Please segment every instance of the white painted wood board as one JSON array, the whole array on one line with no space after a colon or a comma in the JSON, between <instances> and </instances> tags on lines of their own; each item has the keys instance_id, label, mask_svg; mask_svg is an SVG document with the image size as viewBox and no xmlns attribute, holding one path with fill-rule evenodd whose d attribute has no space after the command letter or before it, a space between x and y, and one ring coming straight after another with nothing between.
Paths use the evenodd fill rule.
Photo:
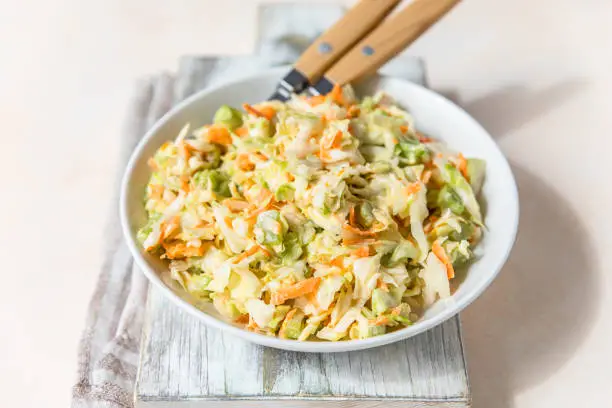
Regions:
<instances>
[{"instance_id":1,"label":"white painted wood board","mask_svg":"<svg viewBox=\"0 0 612 408\"><path fill-rule=\"evenodd\" d=\"M384 406L421 407L427 406L446 407L469 407L469 389L462 346L459 318L455 318L419 336L390 345L363 351L321 354L289 352L255 345L215 329L211 329L167 300L159 291L152 288L149 295L136 391L136 405L142 407L214 407L222 405L274 407L289 404L293 407L312 406L323 401L341 407L369 407Z\"/></svg>"}]
</instances>

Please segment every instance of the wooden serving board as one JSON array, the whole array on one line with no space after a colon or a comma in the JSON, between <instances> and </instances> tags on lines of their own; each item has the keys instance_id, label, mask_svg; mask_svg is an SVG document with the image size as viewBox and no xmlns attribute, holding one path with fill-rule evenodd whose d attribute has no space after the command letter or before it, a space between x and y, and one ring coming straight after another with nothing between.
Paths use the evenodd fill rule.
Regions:
<instances>
[{"instance_id":1,"label":"wooden serving board","mask_svg":"<svg viewBox=\"0 0 612 408\"><path fill-rule=\"evenodd\" d=\"M319 406L323 403L341 407L470 407L470 395L459 320L458 316L422 334L398 343L364 351L321 354L290 352L258 346L206 326L201 322L167 300L159 291L152 287L148 296L135 395L136 407L174 407L207 408L220 406L287 407ZM279 57L276 50L273 56L265 56L266 50L280 49L275 37L286 38L281 32L270 29L261 34L260 57L237 57L221 60L210 58L187 58L183 60L174 83L175 103L220 78L262 69L267 65L294 61L301 51L299 47ZM310 17L318 24L330 24L339 16L322 9L321 5L289 8L285 5L265 6L260 15L260 27L274 27L270 22L283 21L285 25L309 23L308 29L312 31L313 23L306 20ZM400 56L383 68L382 72L408 79L421 84L426 83L422 61Z\"/></svg>"},{"instance_id":2,"label":"wooden serving board","mask_svg":"<svg viewBox=\"0 0 612 408\"><path fill-rule=\"evenodd\" d=\"M215 329L211 329L167 300L160 291L152 288L149 294L136 390L136 407L179 407L255 406L260 407L287 406L291 407L318 406L323 402L341 407L468 407L470 403L469 390L462 346L459 319L454 318L437 327L411 339L369 350L338 353L301 353L284 351L255 345Z\"/></svg>"}]
</instances>

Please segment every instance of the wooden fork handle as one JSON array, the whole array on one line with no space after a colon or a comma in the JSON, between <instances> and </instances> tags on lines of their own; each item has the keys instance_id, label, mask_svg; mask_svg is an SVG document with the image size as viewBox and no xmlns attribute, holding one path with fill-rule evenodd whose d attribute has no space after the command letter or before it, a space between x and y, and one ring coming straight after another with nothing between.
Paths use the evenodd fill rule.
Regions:
<instances>
[{"instance_id":1,"label":"wooden fork handle","mask_svg":"<svg viewBox=\"0 0 612 408\"><path fill-rule=\"evenodd\" d=\"M334 84L343 85L356 80L367 74L372 73L408 46L456 5L461 0L416 0L403 10L377 27L325 73L325 78Z\"/></svg>"},{"instance_id":2,"label":"wooden fork handle","mask_svg":"<svg viewBox=\"0 0 612 408\"><path fill-rule=\"evenodd\" d=\"M312 43L301 56L295 64L295 68L299 71L312 83L316 82L330 66L339 59L358 41L382 21L401 0L362 0L353 7L337 22Z\"/></svg>"}]
</instances>

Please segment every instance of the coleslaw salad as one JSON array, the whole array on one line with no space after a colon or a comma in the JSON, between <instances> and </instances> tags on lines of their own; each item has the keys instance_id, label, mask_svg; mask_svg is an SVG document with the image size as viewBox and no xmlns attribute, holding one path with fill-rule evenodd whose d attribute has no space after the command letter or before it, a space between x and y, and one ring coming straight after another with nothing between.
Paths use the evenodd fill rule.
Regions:
<instances>
[{"instance_id":1,"label":"coleslaw salad","mask_svg":"<svg viewBox=\"0 0 612 408\"><path fill-rule=\"evenodd\" d=\"M332 341L373 337L412 324L435 300L450 296L449 279L473 259L472 248L479 240L483 226L477 196L484 177L484 161L468 159L418 132L409 114L396 106L382 93L357 102L350 88L337 88L329 95L310 98L295 96L289 103L265 102L254 106L244 105L242 111L228 106L220 107L212 124L191 131L186 125L174 142L165 143L149 161L152 173L144 201L150 219L137 236L146 250L168 260L172 277L192 296L211 302L222 315L252 331L286 339Z\"/></svg>"}]
</instances>

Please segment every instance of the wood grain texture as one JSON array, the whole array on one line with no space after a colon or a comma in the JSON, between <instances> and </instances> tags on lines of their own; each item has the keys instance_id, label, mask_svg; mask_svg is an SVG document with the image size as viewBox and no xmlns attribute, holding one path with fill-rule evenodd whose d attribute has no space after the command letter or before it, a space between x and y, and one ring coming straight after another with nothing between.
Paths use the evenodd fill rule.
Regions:
<instances>
[{"instance_id":1,"label":"wood grain texture","mask_svg":"<svg viewBox=\"0 0 612 408\"><path fill-rule=\"evenodd\" d=\"M375 72L385 63L402 51L418 38L428 29L453 8L461 0L415 0L401 11L381 24L359 42L325 73L325 77L336 84L343 85L357 80L368 74Z\"/></svg>"},{"instance_id":2,"label":"wood grain texture","mask_svg":"<svg viewBox=\"0 0 612 408\"><path fill-rule=\"evenodd\" d=\"M313 42L303 53L294 66L313 83L321 77L327 68L340 58L358 41L378 24L398 4L399 0L361 0L353 7L337 22ZM323 43L329 46L329 52L321 52L320 47Z\"/></svg>"},{"instance_id":3,"label":"wood grain texture","mask_svg":"<svg viewBox=\"0 0 612 408\"><path fill-rule=\"evenodd\" d=\"M137 385L136 402L141 406L165 402L182 402L187 406L209 406L214 400L216 404L240 401L240 406L249 401L270 403L276 400L296 399L303 402L336 401L341 407L350 407L359 401L365 404L360 406L375 406L383 400L388 407L392 402L405 407L434 406L465 407L469 405L469 391L462 347L459 320L455 318L427 332L408 340L370 350L340 353L321 354L289 352L255 345L217 330L211 329L167 300L156 289L150 289Z\"/></svg>"}]
</instances>

